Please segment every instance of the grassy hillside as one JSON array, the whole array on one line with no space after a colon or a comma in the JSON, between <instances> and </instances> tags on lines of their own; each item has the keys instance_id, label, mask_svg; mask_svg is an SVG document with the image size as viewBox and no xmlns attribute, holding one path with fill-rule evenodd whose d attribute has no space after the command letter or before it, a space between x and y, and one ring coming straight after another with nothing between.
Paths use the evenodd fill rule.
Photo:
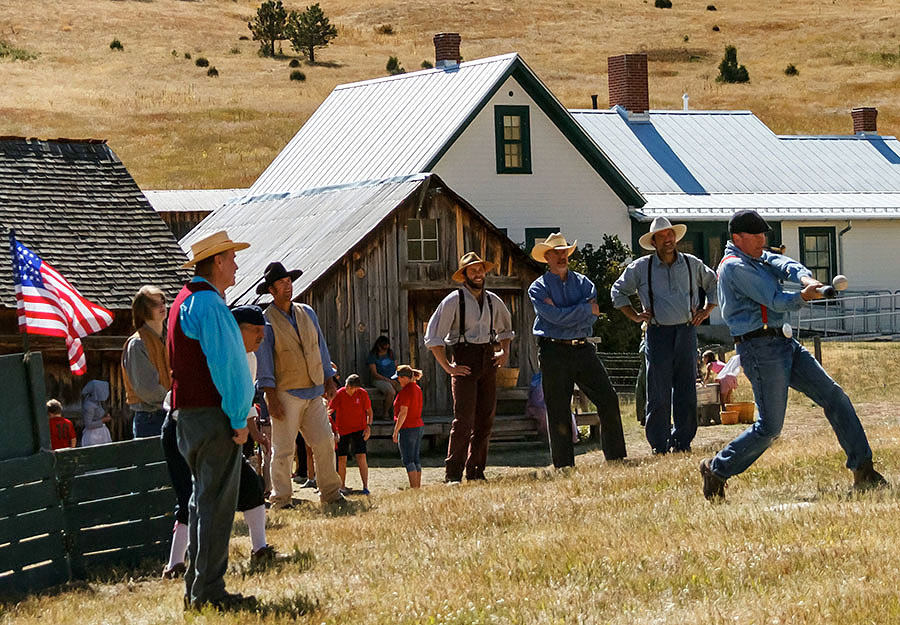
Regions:
<instances>
[{"instance_id":1,"label":"grassy hillside","mask_svg":"<svg viewBox=\"0 0 900 625\"><path fill-rule=\"evenodd\" d=\"M592 92L607 100L606 56L645 49L650 57L650 99L652 108L680 108L682 92L690 95L692 109L751 109L779 133L850 133L849 108L862 105L878 107L881 133L895 133L900 119L897 89L900 84L900 36L893 3L858 0L810 1L675 0L672 10L655 9L651 0L558 0L539 2L500 0L325 0L320 4L340 30L336 42L319 54L321 65L304 67L306 82L290 82L288 60L258 58L256 42L239 40L258 4L257 0L151 1L72 0L38 3L1 0L0 15L0 135L106 137L143 188L205 188L249 185L336 84L384 75L388 55L398 56L408 71L416 70L424 59L433 60L432 34L453 30L463 35L462 54L470 59L517 50L568 107L589 107ZM745 85L716 84L717 68L727 44L737 46L739 63L747 65L752 82ZM194 62L201 55L219 70L219 78L210 78ZM787 64L797 65L799 77L784 76ZM394 35L377 34L375 28L390 23ZM125 50L111 51L108 44L118 38ZM305 3L286 0L287 7L303 9ZM30 60L11 60L29 54L37 56ZM283 52L293 53L286 41Z\"/></svg>"}]
</instances>

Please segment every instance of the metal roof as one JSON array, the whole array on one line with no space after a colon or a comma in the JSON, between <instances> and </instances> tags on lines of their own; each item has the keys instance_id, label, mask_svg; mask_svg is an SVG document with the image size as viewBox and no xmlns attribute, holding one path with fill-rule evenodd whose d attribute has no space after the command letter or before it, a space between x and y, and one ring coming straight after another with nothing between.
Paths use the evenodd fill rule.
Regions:
<instances>
[{"instance_id":1,"label":"metal roof","mask_svg":"<svg viewBox=\"0 0 900 625\"><path fill-rule=\"evenodd\" d=\"M192 243L219 230L227 230L232 240L249 242L251 246L237 254L238 268L235 285L225 293L229 304L246 304L256 301L255 287L261 279L266 265L273 261L281 261L288 269L299 268L304 272L294 283L294 295L299 295L318 279L429 178L428 174L420 174L397 178L233 200L215 211L179 242L187 253Z\"/></svg>"},{"instance_id":2,"label":"metal roof","mask_svg":"<svg viewBox=\"0 0 900 625\"><path fill-rule=\"evenodd\" d=\"M647 194L645 206L638 210L631 210L631 215L639 221L649 221L659 215L684 221L699 220L727 220L737 209L755 209L764 217L779 220L889 219L900 219L900 193L864 193L842 194L826 193L820 194L802 193L770 194L756 193L691 195L685 194Z\"/></svg>"},{"instance_id":3,"label":"metal roof","mask_svg":"<svg viewBox=\"0 0 900 625\"><path fill-rule=\"evenodd\" d=\"M758 205L809 217L807 211L820 211L819 217L861 210L863 214L897 217L900 189L900 143L894 137L873 135L827 136L778 136L749 111L650 111L645 120L629 120L626 111L616 107L609 110L576 110L570 111L592 138L649 201L640 212L650 215L656 210L668 210L670 215L682 217L676 209L731 209ZM851 198L855 194L882 194L875 199ZM718 197L719 194L737 194L733 197ZM764 198L753 198L757 194L769 194Z\"/></svg>"},{"instance_id":4,"label":"metal roof","mask_svg":"<svg viewBox=\"0 0 900 625\"><path fill-rule=\"evenodd\" d=\"M246 193L247 189L204 189L202 190L142 190L145 196L154 210L158 212L204 212L209 213L233 198L242 196Z\"/></svg>"}]
</instances>

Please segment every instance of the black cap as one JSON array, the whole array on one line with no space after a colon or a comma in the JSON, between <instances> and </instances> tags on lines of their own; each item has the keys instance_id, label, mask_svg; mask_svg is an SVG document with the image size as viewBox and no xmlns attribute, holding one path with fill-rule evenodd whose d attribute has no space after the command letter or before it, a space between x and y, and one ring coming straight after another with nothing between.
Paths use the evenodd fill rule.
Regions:
<instances>
[{"instance_id":1,"label":"black cap","mask_svg":"<svg viewBox=\"0 0 900 625\"><path fill-rule=\"evenodd\" d=\"M730 234L740 233L755 234L765 233L773 231L767 223L755 210L749 209L736 211L729 221L728 228Z\"/></svg>"},{"instance_id":2,"label":"black cap","mask_svg":"<svg viewBox=\"0 0 900 625\"><path fill-rule=\"evenodd\" d=\"M253 305L244 305L233 308L231 312L238 324L247 323L254 325L261 326L266 325L266 320L260 307Z\"/></svg>"}]
</instances>

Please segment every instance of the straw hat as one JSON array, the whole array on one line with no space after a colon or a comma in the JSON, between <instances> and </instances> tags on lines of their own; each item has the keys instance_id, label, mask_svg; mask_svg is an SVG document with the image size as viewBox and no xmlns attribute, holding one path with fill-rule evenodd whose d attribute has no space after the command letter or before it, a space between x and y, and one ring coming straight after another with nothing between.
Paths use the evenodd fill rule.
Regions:
<instances>
[{"instance_id":1,"label":"straw hat","mask_svg":"<svg viewBox=\"0 0 900 625\"><path fill-rule=\"evenodd\" d=\"M675 241L678 242L683 238L687 230L687 226L683 224L677 224L673 226L667 218L663 217L656 217L651 224L649 232L640 237L638 243L644 250L653 251L657 249L653 246L652 239L653 235L664 230L671 229L675 232Z\"/></svg>"},{"instance_id":2,"label":"straw hat","mask_svg":"<svg viewBox=\"0 0 900 625\"><path fill-rule=\"evenodd\" d=\"M461 283L465 281L464 270L469 266L477 264L483 264L486 273L492 270L495 266L495 264L481 259L475 252L467 252L460 258L458 270L452 275L452 279L456 282Z\"/></svg>"},{"instance_id":3,"label":"straw hat","mask_svg":"<svg viewBox=\"0 0 900 625\"><path fill-rule=\"evenodd\" d=\"M231 240L228 236L227 232L223 230L197 241L191 245L191 260L182 265L182 268L190 268L196 265L200 261L218 254L232 249L236 251L242 250L248 248L251 244L244 242L236 242Z\"/></svg>"},{"instance_id":4,"label":"straw hat","mask_svg":"<svg viewBox=\"0 0 900 625\"><path fill-rule=\"evenodd\" d=\"M570 245L567 242L564 236L560 233L552 233L542 242L536 244L532 250L531 254L533 259L542 263L546 263L545 252L551 249L566 250L568 258L574 253L577 245L577 240Z\"/></svg>"}]
</instances>

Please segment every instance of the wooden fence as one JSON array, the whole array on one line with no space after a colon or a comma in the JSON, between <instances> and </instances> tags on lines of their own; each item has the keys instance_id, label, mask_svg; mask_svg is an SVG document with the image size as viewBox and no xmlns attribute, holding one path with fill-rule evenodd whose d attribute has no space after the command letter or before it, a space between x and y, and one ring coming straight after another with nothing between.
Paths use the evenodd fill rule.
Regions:
<instances>
[{"instance_id":1,"label":"wooden fence","mask_svg":"<svg viewBox=\"0 0 900 625\"><path fill-rule=\"evenodd\" d=\"M167 554L173 521L174 493L171 488L159 440L155 437L92 447L40 452L32 455L0 462L0 594L22 593L85 577L90 568L114 564L130 565L146 558L163 558Z\"/></svg>"}]
</instances>

